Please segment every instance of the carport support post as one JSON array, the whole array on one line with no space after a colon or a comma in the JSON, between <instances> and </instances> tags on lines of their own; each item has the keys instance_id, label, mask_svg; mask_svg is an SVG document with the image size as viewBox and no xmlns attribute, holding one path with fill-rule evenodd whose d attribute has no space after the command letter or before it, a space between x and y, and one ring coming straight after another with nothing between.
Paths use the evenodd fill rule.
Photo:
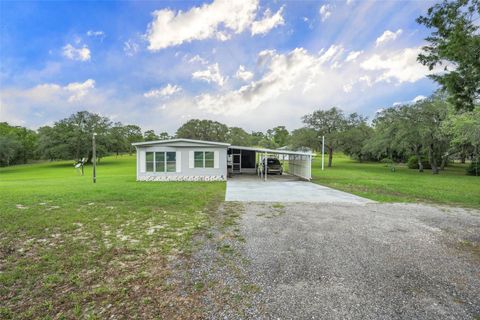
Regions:
<instances>
[{"instance_id":1,"label":"carport support post","mask_svg":"<svg viewBox=\"0 0 480 320\"><path fill-rule=\"evenodd\" d=\"M322 136L322 172L324 169L324 147L325 141L324 136Z\"/></svg>"},{"instance_id":2,"label":"carport support post","mask_svg":"<svg viewBox=\"0 0 480 320\"><path fill-rule=\"evenodd\" d=\"M267 153L265 153L264 160L264 168L265 174L264 172L265 180L266 182L267 180L268 168Z\"/></svg>"},{"instance_id":3,"label":"carport support post","mask_svg":"<svg viewBox=\"0 0 480 320\"><path fill-rule=\"evenodd\" d=\"M260 178L261 176L261 172L260 157L258 153L259 152L255 152L256 162L257 174Z\"/></svg>"}]
</instances>

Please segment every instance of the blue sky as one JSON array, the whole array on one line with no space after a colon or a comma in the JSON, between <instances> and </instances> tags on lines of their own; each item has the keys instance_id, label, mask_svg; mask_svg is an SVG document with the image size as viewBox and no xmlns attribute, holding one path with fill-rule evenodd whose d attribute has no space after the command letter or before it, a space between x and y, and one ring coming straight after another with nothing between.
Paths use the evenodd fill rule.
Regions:
<instances>
[{"instance_id":1,"label":"blue sky","mask_svg":"<svg viewBox=\"0 0 480 320\"><path fill-rule=\"evenodd\" d=\"M99 113L126 124L138 124L143 128L172 133L189 118L211 119L250 130L264 130L277 125L286 125L290 130L301 126L301 116L312 111L337 106L348 112L358 112L372 119L378 109L430 95L438 86L426 77L429 71L414 61L429 31L415 22L415 18L424 13L434 3L426 1L298 1L217 0L205 2L122 1L84 2L0 2L0 120L33 128L48 125L77 111L86 110Z\"/></svg>"}]
</instances>

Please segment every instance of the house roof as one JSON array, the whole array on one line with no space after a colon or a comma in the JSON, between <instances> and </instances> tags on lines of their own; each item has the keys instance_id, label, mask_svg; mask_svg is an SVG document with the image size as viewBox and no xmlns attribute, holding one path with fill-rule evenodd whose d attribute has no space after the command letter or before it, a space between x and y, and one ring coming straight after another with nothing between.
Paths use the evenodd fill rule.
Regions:
<instances>
[{"instance_id":1,"label":"house roof","mask_svg":"<svg viewBox=\"0 0 480 320\"><path fill-rule=\"evenodd\" d=\"M161 140L132 143L133 146L142 146L163 145L179 143L185 143L202 145L223 147L231 149L235 149L244 150L254 151L262 153L278 154L295 155L305 155L310 156L313 154L310 152L305 152L293 151L282 149L271 149L256 147L233 146L229 143L217 142L179 138L180 139Z\"/></svg>"},{"instance_id":2,"label":"house roof","mask_svg":"<svg viewBox=\"0 0 480 320\"><path fill-rule=\"evenodd\" d=\"M161 140L132 143L133 146L148 146L155 145L168 144L181 142L205 145L220 146L227 147L231 145L228 143L217 142L198 140L179 138L180 139Z\"/></svg>"}]
</instances>

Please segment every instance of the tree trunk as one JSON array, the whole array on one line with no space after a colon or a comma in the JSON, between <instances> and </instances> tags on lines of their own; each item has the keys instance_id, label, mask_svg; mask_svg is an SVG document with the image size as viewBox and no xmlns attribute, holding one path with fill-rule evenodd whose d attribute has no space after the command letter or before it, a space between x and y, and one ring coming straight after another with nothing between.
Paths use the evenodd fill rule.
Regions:
<instances>
[{"instance_id":1,"label":"tree trunk","mask_svg":"<svg viewBox=\"0 0 480 320\"><path fill-rule=\"evenodd\" d=\"M88 153L88 155L86 163L88 164L92 164L92 161L93 155L91 151Z\"/></svg>"},{"instance_id":2,"label":"tree trunk","mask_svg":"<svg viewBox=\"0 0 480 320\"><path fill-rule=\"evenodd\" d=\"M438 174L439 172L439 170L437 166L436 159L433 152L433 145L432 143L429 147L428 152L429 163L430 163L432 171L432 174Z\"/></svg>"},{"instance_id":3,"label":"tree trunk","mask_svg":"<svg viewBox=\"0 0 480 320\"><path fill-rule=\"evenodd\" d=\"M421 156L419 151L419 147L417 146L415 149L415 154L417 158L419 170L419 172L423 172L424 170L422 161Z\"/></svg>"},{"instance_id":4,"label":"tree trunk","mask_svg":"<svg viewBox=\"0 0 480 320\"><path fill-rule=\"evenodd\" d=\"M328 154L329 152L328 161L328 167L331 167L332 166L333 152L333 147L328 147Z\"/></svg>"},{"instance_id":5,"label":"tree trunk","mask_svg":"<svg viewBox=\"0 0 480 320\"><path fill-rule=\"evenodd\" d=\"M462 151L460 155L460 160L461 164L465 164L466 160L466 153L463 149L462 147Z\"/></svg>"},{"instance_id":6,"label":"tree trunk","mask_svg":"<svg viewBox=\"0 0 480 320\"><path fill-rule=\"evenodd\" d=\"M442 157L442 161L440 166L440 170L444 171L442 170L444 170L446 165L448 161L448 155L446 155Z\"/></svg>"}]
</instances>

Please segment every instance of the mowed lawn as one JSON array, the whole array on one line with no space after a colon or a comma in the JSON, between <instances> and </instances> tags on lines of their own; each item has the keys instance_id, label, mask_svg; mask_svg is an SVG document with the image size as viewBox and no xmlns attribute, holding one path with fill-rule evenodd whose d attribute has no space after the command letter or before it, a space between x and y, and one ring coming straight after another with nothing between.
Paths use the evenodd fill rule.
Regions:
<instances>
[{"instance_id":1,"label":"mowed lawn","mask_svg":"<svg viewBox=\"0 0 480 320\"><path fill-rule=\"evenodd\" d=\"M480 208L480 177L466 176L465 171L466 165L454 164L447 167L437 175L432 175L429 169L420 174L417 170L409 169L404 165L395 165L395 172L390 171L390 165L379 163L361 163L341 154L334 154L333 165L330 169L326 167L327 159L325 159L325 170L321 171L321 157L314 158L312 172L313 182L382 202L425 202L467 207Z\"/></svg>"},{"instance_id":2,"label":"mowed lawn","mask_svg":"<svg viewBox=\"0 0 480 320\"><path fill-rule=\"evenodd\" d=\"M91 166L86 167L85 176L81 176L73 167L72 162L56 162L0 168L0 319L22 319L31 318L47 319L78 318L150 318L154 315L169 318L180 312L194 316L197 311L187 292L179 295L175 283L170 280L176 271L170 267L176 258L187 255L192 246L191 236L209 224L209 210L214 210L224 198L225 182L180 182L156 183L135 181L135 156L121 156L103 158L97 168L98 182L93 185Z\"/></svg>"}]
</instances>

